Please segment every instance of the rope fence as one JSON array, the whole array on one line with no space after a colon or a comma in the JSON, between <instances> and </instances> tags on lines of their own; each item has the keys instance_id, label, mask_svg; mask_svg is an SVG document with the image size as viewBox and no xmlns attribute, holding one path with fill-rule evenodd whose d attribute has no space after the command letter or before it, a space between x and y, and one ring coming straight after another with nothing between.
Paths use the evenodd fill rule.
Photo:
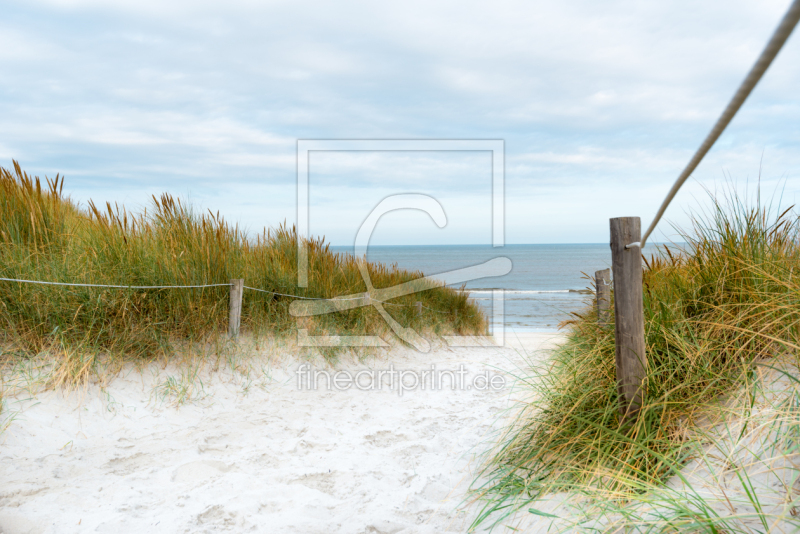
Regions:
<instances>
[{"instance_id":1,"label":"rope fence","mask_svg":"<svg viewBox=\"0 0 800 534\"><path fill-rule=\"evenodd\" d=\"M653 220L642 236L640 217L620 217L610 219L610 243L612 258L614 301L614 330L616 375L620 400L620 410L623 421L628 421L638 416L646 389L647 371L647 359L644 322L642 251L649 237L680 189L727 127L788 39L800 19L800 0L794 0L758 58L703 142L680 174L663 201ZM605 284L605 274L599 270L596 274L598 320L602 326L606 325L603 307L609 298L607 294L601 295L600 289Z\"/></svg>"},{"instance_id":2,"label":"rope fence","mask_svg":"<svg viewBox=\"0 0 800 534\"><path fill-rule=\"evenodd\" d=\"M309 297L267 290L243 285L243 279L234 279L227 283L188 285L125 285L58 282L20 279L0 277L0 281L44 285L55 286L123 289L190 289L220 287L230 287L229 334L233 337L237 337L240 323L242 296L242 290L246 289L257 292L304 300L345 302L346 301L363 300L363 296L344 298ZM419 301L412 305L392 303L373 299L383 305L399 307L417 307L418 316L423 308L436 313L446 314L451 312L438 310L423 305Z\"/></svg>"},{"instance_id":3,"label":"rope fence","mask_svg":"<svg viewBox=\"0 0 800 534\"><path fill-rule=\"evenodd\" d=\"M283 296L300 299L307 300L330 300L347 301L358 300L363 297L344 298L340 298L336 297L328 299L323 297L307 297L277 292L252 287L248 286L242 286L246 289L252 290L257 292L261 292L270 294Z\"/></svg>"},{"instance_id":4,"label":"rope fence","mask_svg":"<svg viewBox=\"0 0 800 534\"><path fill-rule=\"evenodd\" d=\"M55 282L18 279L4 278L0 278L0 281L4 281L36 284L81 287L97 287L106 288L129 289L149 289L198 288L215 287L230 286L230 283L195 285L146 286L129 286L119 285L99 284L77 283Z\"/></svg>"},{"instance_id":5,"label":"rope fence","mask_svg":"<svg viewBox=\"0 0 800 534\"><path fill-rule=\"evenodd\" d=\"M194 285L161 285L149 286L127 285L101 284L59 282L31 280L0 277L0 281L46 285L78 287L89 287L123 289L182 289L199 288L222 287L230 287L233 283L225 283ZM328 298L322 297L309 297L272 291L248 286L242 288L258 292L306 300L348 301L359 300L364 297L341 298L339 297ZM372 299L379 303L392 306L411 307L411 305L393 303ZM429 310L440 313L448 313L422 305L422 307Z\"/></svg>"}]
</instances>

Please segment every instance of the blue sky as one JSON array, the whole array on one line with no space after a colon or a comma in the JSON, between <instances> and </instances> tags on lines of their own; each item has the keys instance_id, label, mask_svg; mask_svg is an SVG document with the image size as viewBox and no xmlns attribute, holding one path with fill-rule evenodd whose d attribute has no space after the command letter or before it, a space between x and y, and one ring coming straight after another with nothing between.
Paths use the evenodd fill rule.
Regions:
<instances>
[{"instance_id":1,"label":"blue sky","mask_svg":"<svg viewBox=\"0 0 800 534\"><path fill-rule=\"evenodd\" d=\"M6 1L0 9L0 166L17 159L31 174L67 176L66 189L75 201L118 201L135 210L146 205L150 195L166 191L254 230L295 219L296 139L504 139L506 152L506 239L508 243L607 242L608 217L639 215L646 227L666 193L753 63L788 6L789 1L561 2L325 2L49 0ZM312 153L310 224L312 233L325 235L335 244L351 244L358 225L385 194L422 191L442 201L449 225L441 231L419 213L394 213L380 223L373 244L490 243L490 160L485 153ZM800 187L800 37L793 35L745 106L668 211L666 219L685 226L687 211L704 205L703 187L719 189L727 174L742 189L761 175L765 192L783 188L784 204L795 203Z\"/></svg>"}]
</instances>

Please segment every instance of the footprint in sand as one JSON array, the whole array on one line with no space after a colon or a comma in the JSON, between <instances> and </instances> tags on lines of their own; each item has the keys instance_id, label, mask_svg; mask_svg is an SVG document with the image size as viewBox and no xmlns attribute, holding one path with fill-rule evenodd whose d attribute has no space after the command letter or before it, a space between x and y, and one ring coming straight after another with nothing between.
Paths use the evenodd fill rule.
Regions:
<instances>
[{"instance_id":1,"label":"footprint in sand","mask_svg":"<svg viewBox=\"0 0 800 534\"><path fill-rule=\"evenodd\" d=\"M126 476L140 469L149 467L153 467L148 460L147 455L140 453L137 453L127 456L113 458L106 463L103 467L113 474L119 476Z\"/></svg>"},{"instance_id":2,"label":"footprint in sand","mask_svg":"<svg viewBox=\"0 0 800 534\"><path fill-rule=\"evenodd\" d=\"M365 436L365 440L376 447L388 447L400 441L407 440L406 436L399 434L395 434L390 431L379 431L375 433Z\"/></svg>"},{"instance_id":3,"label":"footprint in sand","mask_svg":"<svg viewBox=\"0 0 800 534\"><path fill-rule=\"evenodd\" d=\"M171 481L181 483L203 481L220 475L231 470L232 466L220 461L212 461L196 461L185 464L177 468L173 474Z\"/></svg>"},{"instance_id":4,"label":"footprint in sand","mask_svg":"<svg viewBox=\"0 0 800 534\"><path fill-rule=\"evenodd\" d=\"M378 521L366 527L365 532L369 534L395 534L407 528L407 526L405 525L393 522L382 520L383 521Z\"/></svg>"},{"instance_id":5,"label":"footprint in sand","mask_svg":"<svg viewBox=\"0 0 800 534\"><path fill-rule=\"evenodd\" d=\"M237 525L237 516L235 512L227 511L222 505L212 505L203 512L197 515L195 520L198 525L207 525L217 527L221 527L226 530L230 530Z\"/></svg>"},{"instance_id":6,"label":"footprint in sand","mask_svg":"<svg viewBox=\"0 0 800 534\"><path fill-rule=\"evenodd\" d=\"M222 435L207 436L198 441L198 452L217 451L223 451L230 448L231 444L226 442L229 441L227 433ZM234 449L239 449L242 447L234 445Z\"/></svg>"},{"instance_id":7,"label":"footprint in sand","mask_svg":"<svg viewBox=\"0 0 800 534\"><path fill-rule=\"evenodd\" d=\"M309 488L331 495L335 495L336 473L332 472L333 473L314 473L304 475L296 479L289 481L289 484L300 484Z\"/></svg>"}]
</instances>

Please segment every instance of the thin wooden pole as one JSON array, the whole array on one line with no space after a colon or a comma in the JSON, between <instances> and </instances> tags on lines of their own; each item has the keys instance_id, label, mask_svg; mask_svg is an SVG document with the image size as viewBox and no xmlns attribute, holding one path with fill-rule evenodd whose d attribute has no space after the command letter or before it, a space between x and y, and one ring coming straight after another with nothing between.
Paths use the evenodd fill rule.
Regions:
<instances>
[{"instance_id":1,"label":"thin wooden pole","mask_svg":"<svg viewBox=\"0 0 800 534\"><path fill-rule=\"evenodd\" d=\"M231 338L235 338L239 335L242 300L244 279L231 279L229 313L229 335Z\"/></svg>"},{"instance_id":2,"label":"thin wooden pole","mask_svg":"<svg viewBox=\"0 0 800 534\"><path fill-rule=\"evenodd\" d=\"M418 316L422 316L422 303L421 301L417 301L415 304L416 310Z\"/></svg>"},{"instance_id":3,"label":"thin wooden pole","mask_svg":"<svg viewBox=\"0 0 800 534\"><path fill-rule=\"evenodd\" d=\"M607 325L609 317L610 297L610 269L595 271L596 298L597 320L600 325Z\"/></svg>"},{"instance_id":4,"label":"thin wooden pole","mask_svg":"<svg viewBox=\"0 0 800 534\"><path fill-rule=\"evenodd\" d=\"M612 260L614 294L616 362L617 379L623 417L627 419L637 413L642 404L644 380L646 376L647 359L645 351L641 251L638 245L626 249L626 245L641 241L641 223L639 217L610 218L610 241Z\"/></svg>"}]
</instances>

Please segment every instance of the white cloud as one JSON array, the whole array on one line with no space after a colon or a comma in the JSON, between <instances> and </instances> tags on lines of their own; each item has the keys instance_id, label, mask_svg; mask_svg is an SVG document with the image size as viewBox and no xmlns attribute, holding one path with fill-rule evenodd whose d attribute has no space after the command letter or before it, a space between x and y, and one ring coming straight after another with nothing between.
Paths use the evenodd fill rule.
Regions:
<instances>
[{"instance_id":1,"label":"white cloud","mask_svg":"<svg viewBox=\"0 0 800 534\"><path fill-rule=\"evenodd\" d=\"M46 0L7 3L0 39L0 64L5 82L0 90L0 157L21 159L31 171L66 172L82 196L107 178L122 192L167 189L215 203L231 217L246 216L235 196L217 195L217 181L245 190L263 182L293 191L296 165L294 147L297 138L505 138L509 222L520 241L544 238L532 230L541 221L559 225L564 240L585 241L580 228L609 215L592 200L601 198L612 207L620 198L638 200L642 215L651 211L712 125L785 11L789 0L642 3L631 0L548 2L504 0L490 4L460 1L383 3L360 1L316 3L243 1ZM751 177L765 147L768 172L797 178L800 167L797 88L800 84L800 38L795 34L696 176L701 184L720 179L722 168ZM345 187L331 190L331 202L393 182L421 188L433 175L443 188L458 184L465 207L483 196L480 160L337 155L327 159L327 176ZM547 196L548 205L532 211L520 199ZM279 207L293 218L293 201ZM460 239L477 234L466 229Z\"/></svg>"},{"instance_id":2,"label":"white cloud","mask_svg":"<svg viewBox=\"0 0 800 534\"><path fill-rule=\"evenodd\" d=\"M37 61L57 57L58 53L58 47L46 41L43 41L35 38L28 32L13 28L6 24L0 25L0 62L4 62L13 65L25 62Z\"/></svg>"}]
</instances>

